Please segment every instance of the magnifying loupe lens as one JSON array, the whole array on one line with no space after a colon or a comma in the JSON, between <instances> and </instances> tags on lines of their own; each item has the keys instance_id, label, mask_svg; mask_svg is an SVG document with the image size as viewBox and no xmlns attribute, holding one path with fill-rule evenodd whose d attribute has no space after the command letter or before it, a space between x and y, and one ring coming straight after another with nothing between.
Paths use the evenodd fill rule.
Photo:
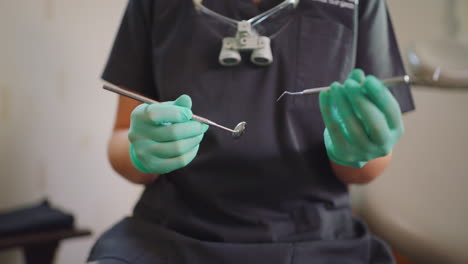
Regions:
<instances>
[{"instance_id":1,"label":"magnifying loupe lens","mask_svg":"<svg viewBox=\"0 0 468 264\"><path fill-rule=\"evenodd\" d=\"M273 58L272 53L270 46L270 39L267 37L265 37L264 36L259 38L260 43L261 41L262 47L260 48L254 49L251 55L251 61L255 64L260 66L264 66L269 65L273 62Z\"/></svg>"},{"instance_id":2,"label":"magnifying loupe lens","mask_svg":"<svg viewBox=\"0 0 468 264\"><path fill-rule=\"evenodd\" d=\"M219 61L222 65L227 66L234 66L239 64L241 60L241 57L238 51L231 50L227 49L222 49L219 56Z\"/></svg>"}]
</instances>

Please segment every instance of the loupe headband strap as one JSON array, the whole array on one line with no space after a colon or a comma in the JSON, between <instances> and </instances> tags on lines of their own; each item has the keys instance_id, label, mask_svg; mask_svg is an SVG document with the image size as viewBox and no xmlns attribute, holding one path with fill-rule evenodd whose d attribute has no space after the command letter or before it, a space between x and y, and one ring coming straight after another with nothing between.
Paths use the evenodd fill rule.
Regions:
<instances>
[{"instance_id":1,"label":"loupe headband strap","mask_svg":"<svg viewBox=\"0 0 468 264\"><path fill-rule=\"evenodd\" d=\"M271 9L268 10L254 17L247 20L253 26L254 26L262 22L277 12L285 8L290 5L296 7L300 0L285 0ZM206 7L202 4L203 0L193 0L194 5L195 9L208 15L212 16L221 20L227 22L232 25L237 27L237 25L240 21L227 17L216 12Z\"/></svg>"}]
</instances>

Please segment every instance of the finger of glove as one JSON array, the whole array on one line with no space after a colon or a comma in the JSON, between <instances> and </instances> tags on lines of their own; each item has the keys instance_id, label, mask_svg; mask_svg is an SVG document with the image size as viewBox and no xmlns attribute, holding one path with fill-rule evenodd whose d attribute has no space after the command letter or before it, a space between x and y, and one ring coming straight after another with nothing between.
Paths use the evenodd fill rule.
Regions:
<instances>
[{"instance_id":1,"label":"finger of glove","mask_svg":"<svg viewBox=\"0 0 468 264\"><path fill-rule=\"evenodd\" d=\"M140 120L134 119L132 118L130 126L128 133L128 138L131 143L133 143L137 141L138 140L147 139L151 137L151 134L147 132L155 128L156 127L154 124L146 122L137 122L142 120Z\"/></svg>"},{"instance_id":2,"label":"finger of glove","mask_svg":"<svg viewBox=\"0 0 468 264\"><path fill-rule=\"evenodd\" d=\"M145 136L157 142L167 142L176 141L184 139L191 138L197 136L206 132L209 127L208 125L201 123L197 121L192 120L182 123L174 123L170 125L166 126L155 126L148 129L144 132Z\"/></svg>"},{"instance_id":3,"label":"finger of glove","mask_svg":"<svg viewBox=\"0 0 468 264\"><path fill-rule=\"evenodd\" d=\"M320 104L320 108L322 115L323 120L326 127L330 136L332 142L334 146L347 145L347 141L338 116L337 115L335 107L336 107L330 95L330 91L321 91L319 97ZM334 83L330 86L341 85L338 83Z\"/></svg>"},{"instance_id":4,"label":"finger of glove","mask_svg":"<svg viewBox=\"0 0 468 264\"><path fill-rule=\"evenodd\" d=\"M199 149L200 144L196 146L187 152L182 155L176 157L165 159L154 156L149 157L147 164L149 170L161 174L165 174L184 167L193 161Z\"/></svg>"},{"instance_id":5,"label":"finger of glove","mask_svg":"<svg viewBox=\"0 0 468 264\"><path fill-rule=\"evenodd\" d=\"M179 106L184 107L190 109L192 108L192 101L190 96L183 94L185 95L182 95L175 100L173 104Z\"/></svg>"},{"instance_id":6,"label":"finger of glove","mask_svg":"<svg viewBox=\"0 0 468 264\"><path fill-rule=\"evenodd\" d=\"M356 115L349 101L345 94L344 87L341 85L333 85L331 90L331 94L332 100L334 100L336 105L337 111L340 117L341 122L344 127L345 134L347 139L351 144L355 144L359 146L363 146L369 144L369 139L365 131L362 123Z\"/></svg>"},{"instance_id":7,"label":"finger of glove","mask_svg":"<svg viewBox=\"0 0 468 264\"><path fill-rule=\"evenodd\" d=\"M386 143L389 136L390 132L385 116L376 105L365 96L364 91L358 83L353 80L347 80L345 83L345 89L346 95L353 109L357 116L361 121L365 130L372 141L373 142L380 145Z\"/></svg>"},{"instance_id":8,"label":"finger of glove","mask_svg":"<svg viewBox=\"0 0 468 264\"><path fill-rule=\"evenodd\" d=\"M150 121L157 125L160 125L170 123L181 123L186 122L192 118L192 111L188 108L176 105L168 104L151 104L146 107L145 112L145 121Z\"/></svg>"},{"instance_id":9,"label":"finger of glove","mask_svg":"<svg viewBox=\"0 0 468 264\"><path fill-rule=\"evenodd\" d=\"M403 127L402 115L400 107L398 103L387 87L384 86L376 77L372 76L368 76L364 82L363 86L366 91L368 96L371 100L380 110L385 116L388 123L388 126L392 129L398 129Z\"/></svg>"},{"instance_id":10,"label":"finger of glove","mask_svg":"<svg viewBox=\"0 0 468 264\"><path fill-rule=\"evenodd\" d=\"M358 83L362 83L365 79L365 74L363 70L359 69L355 69L348 75L348 79L350 79L356 81Z\"/></svg>"},{"instance_id":11,"label":"finger of glove","mask_svg":"<svg viewBox=\"0 0 468 264\"><path fill-rule=\"evenodd\" d=\"M149 120L146 113L148 111L146 110L150 105L151 104L144 103L139 105L132 111L131 116L131 122L134 123L138 123L138 121L149 121Z\"/></svg>"},{"instance_id":12,"label":"finger of glove","mask_svg":"<svg viewBox=\"0 0 468 264\"><path fill-rule=\"evenodd\" d=\"M149 149L154 143L154 142L148 139L144 138L132 142L132 146L135 156L140 162L142 165L146 167L145 164L147 160L147 156L148 158L150 156Z\"/></svg>"},{"instance_id":13,"label":"finger of glove","mask_svg":"<svg viewBox=\"0 0 468 264\"><path fill-rule=\"evenodd\" d=\"M192 149L196 146L199 145L203 138L204 134L201 134L194 137L189 138L176 141L168 142L153 142L149 148L148 152L157 157L166 159L180 156L186 153Z\"/></svg>"}]
</instances>

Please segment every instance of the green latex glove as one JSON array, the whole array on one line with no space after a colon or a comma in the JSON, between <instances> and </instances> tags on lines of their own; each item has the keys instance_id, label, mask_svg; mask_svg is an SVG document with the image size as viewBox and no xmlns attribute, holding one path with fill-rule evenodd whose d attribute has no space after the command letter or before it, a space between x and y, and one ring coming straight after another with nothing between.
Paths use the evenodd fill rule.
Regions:
<instances>
[{"instance_id":1,"label":"green latex glove","mask_svg":"<svg viewBox=\"0 0 468 264\"><path fill-rule=\"evenodd\" d=\"M195 157L198 151L200 143L209 126L200 122L192 120L192 113L191 109L192 103L190 96L183 95L173 102L166 102L159 104L142 104L135 108L131 115L131 122L128 137L131 143L130 148L130 155L133 163L136 168L146 173L165 174L183 167L190 163Z\"/></svg>"},{"instance_id":2,"label":"green latex glove","mask_svg":"<svg viewBox=\"0 0 468 264\"><path fill-rule=\"evenodd\" d=\"M369 160L388 155L404 131L401 111L398 103L388 89L374 76L366 76L362 70L356 69L349 76L344 85L336 82L331 85L331 90L320 92L320 108L326 128L324 132L324 141L329 158L338 164L358 168L362 168Z\"/></svg>"}]
</instances>

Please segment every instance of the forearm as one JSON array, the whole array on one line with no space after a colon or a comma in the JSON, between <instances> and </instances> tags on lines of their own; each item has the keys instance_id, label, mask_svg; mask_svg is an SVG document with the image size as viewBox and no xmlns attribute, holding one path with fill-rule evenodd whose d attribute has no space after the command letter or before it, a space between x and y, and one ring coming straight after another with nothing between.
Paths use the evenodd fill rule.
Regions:
<instances>
[{"instance_id":1,"label":"forearm","mask_svg":"<svg viewBox=\"0 0 468 264\"><path fill-rule=\"evenodd\" d=\"M108 157L111 165L115 171L131 182L138 184L148 184L154 181L160 174L147 174L140 171L135 168L130 158L129 149L130 143L128 139L128 129L116 129L110 139L108 146Z\"/></svg>"},{"instance_id":2,"label":"forearm","mask_svg":"<svg viewBox=\"0 0 468 264\"><path fill-rule=\"evenodd\" d=\"M341 165L334 162L330 160L331 166L334 171L336 176L343 182L347 184L366 184L370 182L376 178L383 173L386 167L387 168L391 161L392 153L389 154L389 155L382 157L377 158L370 161L362 168L355 168Z\"/></svg>"}]
</instances>

